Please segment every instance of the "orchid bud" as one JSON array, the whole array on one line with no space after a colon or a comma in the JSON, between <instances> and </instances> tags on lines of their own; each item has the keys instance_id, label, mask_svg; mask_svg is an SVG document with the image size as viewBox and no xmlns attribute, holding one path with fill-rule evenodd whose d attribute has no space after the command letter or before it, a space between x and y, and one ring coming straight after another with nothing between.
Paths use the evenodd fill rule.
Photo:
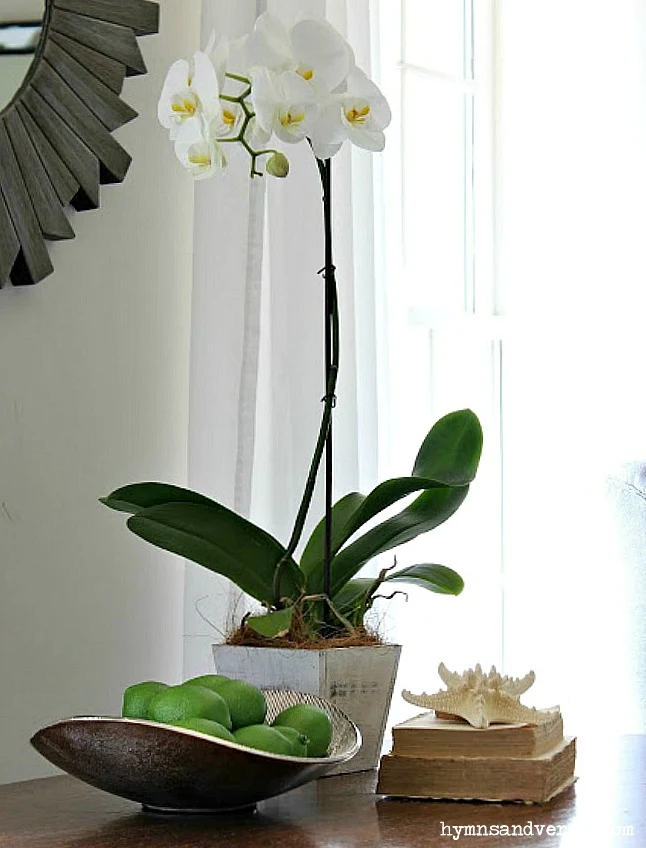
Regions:
<instances>
[{"instance_id":1,"label":"orchid bud","mask_svg":"<svg viewBox=\"0 0 646 848\"><path fill-rule=\"evenodd\" d=\"M289 172L289 161L283 153L279 152L275 152L266 162L266 172L272 176L280 178L283 178L287 176Z\"/></svg>"}]
</instances>

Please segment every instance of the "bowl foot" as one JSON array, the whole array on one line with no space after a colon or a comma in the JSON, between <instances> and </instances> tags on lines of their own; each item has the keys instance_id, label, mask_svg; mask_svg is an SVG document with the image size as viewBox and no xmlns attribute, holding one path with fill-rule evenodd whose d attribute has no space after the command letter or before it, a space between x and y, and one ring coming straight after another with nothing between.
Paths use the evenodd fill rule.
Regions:
<instances>
[{"instance_id":1,"label":"bowl foot","mask_svg":"<svg viewBox=\"0 0 646 848\"><path fill-rule=\"evenodd\" d=\"M252 814L257 811L256 803L237 806L213 808L182 808L166 807L144 804L142 804L142 811L146 813L150 813L166 815L216 815L237 814L241 813Z\"/></svg>"}]
</instances>

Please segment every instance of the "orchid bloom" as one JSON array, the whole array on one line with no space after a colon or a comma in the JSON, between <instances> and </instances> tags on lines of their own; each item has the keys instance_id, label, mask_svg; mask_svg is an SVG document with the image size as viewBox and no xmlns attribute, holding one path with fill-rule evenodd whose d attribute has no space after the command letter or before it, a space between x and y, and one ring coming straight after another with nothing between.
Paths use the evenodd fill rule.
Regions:
<instances>
[{"instance_id":1,"label":"orchid bloom","mask_svg":"<svg viewBox=\"0 0 646 848\"><path fill-rule=\"evenodd\" d=\"M202 122L197 117L186 121L178 131L175 141L175 152L178 159L195 179L204 179L212 177L226 167L227 161L222 149L213 136L204 135Z\"/></svg>"},{"instance_id":2,"label":"orchid bloom","mask_svg":"<svg viewBox=\"0 0 646 848\"><path fill-rule=\"evenodd\" d=\"M197 179L210 176L227 166L223 150L226 143L245 149L251 159L251 176L262 175L258 162L264 162L265 172L278 177L286 176L290 164L282 152L266 147L272 136L290 144L309 139L316 156L323 160L335 155L346 140L357 146L372 151L382 151L385 143L384 130L391 120L389 105L378 87L356 66L353 51L342 36L324 19L313 14L309 0L292 0L291 5L277 5L270 0L268 11L259 16L251 34L235 41L212 35L204 50L195 54L191 62L183 60L174 63L168 72L158 106L159 120L170 132L178 159Z\"/></svg>"},{"instance_id":3,"label":"orchid bloom","mask_svg":"<svg viewBox=\"0 0 646 848\"><path fill-rule=\"evenodd\" d=\"M259 129L269 135L274 134L284 142L294 143L304 139L318 114L318 107L313 98L310 86L299 74L289 71L279 74L262 67L256 67L250 73L252 86L251 100Z\"/></svg>"},{"instance_id":4,"label":"orchid bloom","mask_svg":"<svg viewBox=\"0 0 646 848\"><path fill-rule=\"evenodd\" d=\"M354 64L353 52L343 37L325 20L316 18L298 19L289 27L276 16L267 12L259 17L246 45L247 61L251 67L261 67L277 72L294 71L310 84L317 95L327 94L343 83Z\"/></svg>"},{"instance_id":5,"label":"orchid bloom","mask_svg":"<svg viewBox=\"0 0 646 848\"><path fill-rule=\"evenodd\" d=\"M170 130L171 140L175 140L180 128L185 122L195 118L200 118L208 128L213 123L220 126L223 121L220 99L220 91L216 71L210 59L205 53L199 51L194 54L192 63L182 59L176 62L170 68L165 81L158 105L158 117L161 124Z\"/></svg>"},{"instance_id":6,"label":"orchid bloom","mask_svg":"<svg viewBox=\"0 0 646 848\"><path fill-rule=\"evenodd\" d=\"M213 31L204 50L204 52L213 66L216 76L218 85L218 97L224 91L228 69L239 64L246 39L245 37L233 41L224 36L217 36ZM219 138L235 137L239 134L245 117L243 109L239 103L220 100L221 120L215 124L214 130Z\"/></svg>"},{"instance_id":7,"label":"orchid bloom","mask_svg":"<svg viewBox=\"0 0 646 848\"><path fill-rule=\"evenodd\" d=\"M356 146L372 151L378 152L384 149L385 143L384 129L388 126L391 120L391 111L385 98L377 86L359 69L355 67L347 78L347 90L337 95L333 95L329 104L322 112L314 126L310 137L315 154L321 158L328 158L336 154L346 139Z\"/></svg>"}]
</instances>

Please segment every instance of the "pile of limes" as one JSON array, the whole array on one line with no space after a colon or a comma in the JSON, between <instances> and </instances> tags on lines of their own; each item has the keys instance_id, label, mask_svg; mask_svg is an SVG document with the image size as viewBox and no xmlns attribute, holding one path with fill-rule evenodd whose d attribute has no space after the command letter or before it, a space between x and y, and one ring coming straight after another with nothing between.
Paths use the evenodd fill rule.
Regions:
<instances>
[{"instance_id":1,"label":"pile of limes","mask_svg":"<svg viewBox=\"0 0 646 848\"><path fill-rule=\"evenodd\" d=\"M282 711L270 725L266 723L267 705L263 692L245 681L212 674L190 679L179 685L171 686L155 681L140 682L129 687L124 691L122 717L145 719L196 731L271 753L301 757L326 757L331 740L332 728L330 719L325 711L313 705L297 704Z\"/></svg>"}]
</instances>

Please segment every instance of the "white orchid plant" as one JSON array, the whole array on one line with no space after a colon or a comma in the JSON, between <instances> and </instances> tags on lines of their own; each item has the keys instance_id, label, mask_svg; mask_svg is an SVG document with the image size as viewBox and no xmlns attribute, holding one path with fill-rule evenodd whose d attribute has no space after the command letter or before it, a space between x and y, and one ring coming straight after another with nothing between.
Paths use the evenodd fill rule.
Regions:
<instances>
[{"instance_id":1,"label":"white orchid plant","mask_svg":"<svg viewBox=\"0 0 646 848\"><path fill-rule=\"evenodd\" d=\"M174 63L168 73L158 105L159 122L168 130L178 159L196 180L215 176L227 167L227 149L243 149L250 159L250 176L286 177L290 169L284 146L305 141L309 142L322 180L325 245L325 342L326 382L322 420L302 499L288 545L284 545L264 530L202 494L168 484L147 482L124 486L101 500L109 507L129 513L128 528L141 538L223 575L263 605L263 613L245 617L244 627L261 637L273 639L287 635L309 641L363 630L365 616L383 583L408 582L442 594L460 594L464 582L454 570L438 564L416 564L395 572L385 567L376 578L355 576L368 561L438 526L460 507L476 474L482 446L481 423L470 409L452 412L434 424L421 445L410 476L386 480L366 496L354 491L332 503L332 416L339 363L339 323L331 222L331 161L346 141L369 151L381 151L385 145L384 130L392 119L388 103L376 84L357 67L351 46L325 19L311 16L284 17L267 11L258 18L250 35L236 41L212 37L204 50ZM297 562L295 558L324 453L325 457L325 514L307 541ZM373 519L398 501L417 492L417 496L398 513L376 524ZM368 522L372 527L359 535Z\"/></svg>"}]
</instances>

